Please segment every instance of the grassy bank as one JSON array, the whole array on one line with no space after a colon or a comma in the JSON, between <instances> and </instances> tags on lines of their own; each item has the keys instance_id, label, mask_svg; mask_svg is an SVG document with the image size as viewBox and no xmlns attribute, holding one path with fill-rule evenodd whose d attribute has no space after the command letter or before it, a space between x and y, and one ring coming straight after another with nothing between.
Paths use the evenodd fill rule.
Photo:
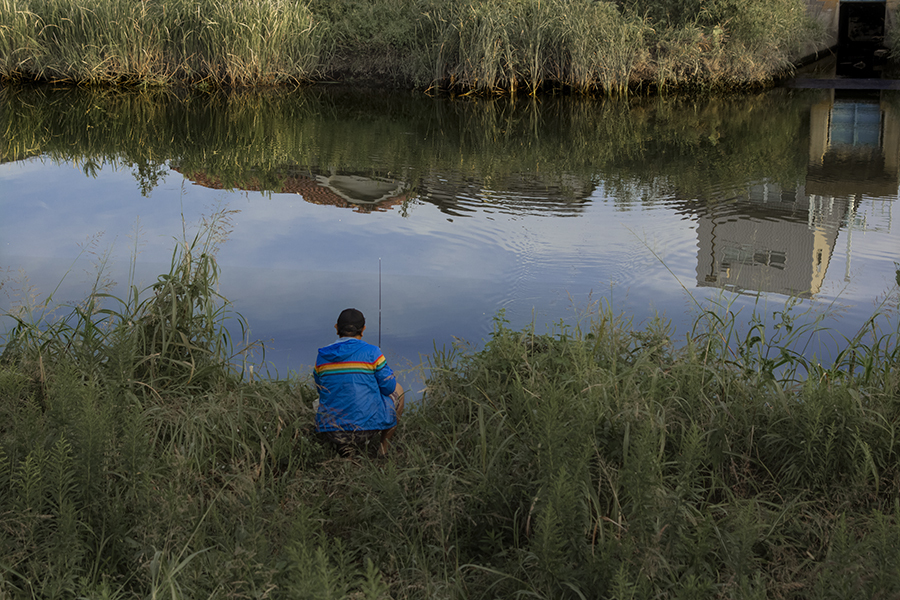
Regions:
<instances>
[{"instance_id":1,"label":"grassy bank","mask_svg":"<svg viewBox=\"0 0 900 600\"><path fill-rule=\"evenodd\" d=\"M289 2L250 2L206 0L198 2L184 0L130 2L126 0L103 0L86 4L68 0L1 0L0 5L0 77L7 79L30 79L84 83L162 84L182 80L195 83L225 84L261 84L302 79L315 68L319 43L313 16L304 4Z\"/></svg>"},{"instance_id":2,"label":"grassy bank","mask_svg":"<svg viewBox=\"0 0 900 600\"><path fill-rule=\"evenodd\" d=\"M6 335L0 366L0 592L3 598L346 598L582 598L805 598L892 597L900 593L900 450L896 441L900 412L897 287L855 337L841 341L843 351L834 365L822 366L788 350L812 331L783 315L777 338L768 337L722 306L699 311L694 330L675 335L662 320L637 327L602 304L586 314L582 324L545 334L510 330L500 318L485 349L436 353L425 398L406 415L390 458L377 462L337 459L315 441L311 431L313 392L306 380L258 381L237 370L230 336L241 320L215 292L215 249L228 232L227 214L219 214L179 247L169 270L152 287L113 299L101 288L60 318L44 319L38 306L16 312L20 325Z\"/></svg>"},{"instance_id":3,"label":"grassy bank","mask_svg":"<svg viewBox=\"0 0 900 600\"><path fill-rule=\"evenodd\" d=\"M563 88L586 92L613 93L636 87L700 86L719 87L758 85L785 71L804 45L815 41L820 33L806 14L804 0L717 1L585 0L453 0L367 0L325 1L158 0L138 2L103 0L86 5L72 0L1 0L0 5L0 79L143 84L255 85L335 79L482 93Z\"/></svg>"}]
</instances>

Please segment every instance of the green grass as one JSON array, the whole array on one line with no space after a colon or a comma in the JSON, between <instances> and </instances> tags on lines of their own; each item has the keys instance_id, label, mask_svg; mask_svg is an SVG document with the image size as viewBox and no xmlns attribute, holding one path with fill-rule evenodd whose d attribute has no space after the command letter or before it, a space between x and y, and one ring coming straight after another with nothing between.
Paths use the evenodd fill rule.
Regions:
<instances>
[{"instance_id":1,"label":"green grass","mask_svg":"<svg viewBox=\"0 0 900 600\"><path fill-rule=\"evenodd\" d=\"M892 596L900 593L896 548L900 548L900 407L898 288L890 290L883 305L858 334L841 341L842 353L834 365L819 366L788 350L815 334L822 324L789 327L797 309L789 302L776 323L734 313L727 303L699 307L695 328L678 336L662 318L637 327L604 302L587 310L579 324L544 332L511 330L500 315L485 348L440 350L430 360L426 395L405 414L393 453L384 460L336 458L312 434L314 393L307 378L253 381L238 377L222 345L229 305L213 294L215 249L227 230L227 214L220 214L178 244L170 269L153 288L121 302L98 291L62 319L19 311L0 359L0 591L4 598L347 598L647 598L830 598Z\"/></svg>"},{"instance_id":2,"label":"green grass","mask_svg":"<svg viewBox=\"0 0 900 600\"><path fill-rule=\"evenodd\" d=\"M590 0L453 0L346 0L341 2L277 0L204 0L199 3L182 0L102 0L86 5L75 0L1 0L0 13L0 79L153 85L185 82L202 86L253 86L337 78L467 93L526 92L561 88L583 93L617 94L639 87L744 87L764 84L789 69L801 45L815 42L821 34L806 14L804 0L762 0L749 5L734 0L661 2Z\"/></svg>"},{"instance_id":3,"label":"green grass","mask_svg":"<svg viewBox=\"0 0 900 600\"><path fill-rule=\"evenodd\" d=\"M230 212L218 212L207 221L193 238L186 237L173 251L171 272L158 276L157 282L141 291L130 280L125 286L125 295L119 298L107 292L103 270L107 257L100 256L98 275L88 298L63 317L55 317L53 293L38 302L21 305L7 315L17 323L6 337L3 357L16 364L38 366L44 381L43 367L45 363L78 365L86 382L101 381L127 390L132 394L160 396L161 392L172 387L186 392L196 387L204 389L241 378L232 366L240 351L236 351L226 321L237 322L242 334L246 329L241 315L228 312L226 300L217 293L218 269L214 252L230 231Z\"/></svg>"}]
</instances>

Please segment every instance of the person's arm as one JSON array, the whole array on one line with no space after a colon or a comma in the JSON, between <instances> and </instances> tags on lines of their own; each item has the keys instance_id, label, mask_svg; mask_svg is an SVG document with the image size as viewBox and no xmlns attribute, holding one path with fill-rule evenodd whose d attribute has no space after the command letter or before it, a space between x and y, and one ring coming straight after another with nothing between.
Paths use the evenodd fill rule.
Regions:
<instances>
[{"instance_id":1,"label":"person's arm","mask_svg":"<svg viewBox=\"0 0 900 600\"><path fill-rule=\"evenodd\" d=\"M386 362L382 354L376 362L375 374L379 389L382 394L386 396L393 394L397 386L396 378L393 372Z\"/></svg>"}]
</instances>

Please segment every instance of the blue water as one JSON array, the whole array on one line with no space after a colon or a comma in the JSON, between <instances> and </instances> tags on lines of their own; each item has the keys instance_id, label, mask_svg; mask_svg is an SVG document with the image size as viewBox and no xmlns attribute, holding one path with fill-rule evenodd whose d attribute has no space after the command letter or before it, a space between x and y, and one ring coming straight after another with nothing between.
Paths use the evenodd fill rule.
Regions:
<instances>
[{"instance_id":1,"label":"blue water","mask_svg":"<svg viewBox=\"0 0 900 600\"><path fill-rule=\"evenodd\" d=\"M339 100L319 101L294 124L279 113L265 130L293 127L310 146L292 150L270 136L248 137L247 154L293 159L283 183L257 192L246 181L263 167L239 164L237 184L209 184L217 159L204 172L201 157L231 152L239 158L243 149L193 137L192 147L160 158L161 175L148 190L136 173L131 149L116 153L115 137L96 155L66 128L57 137L74 137L75 152L66 155L51 143L0 165L0 268L5 269L0 308L10 310L34 296L38 302L60 284L54 301L78 302L94 282L100 262L110 285L126 283L132 256L136 256L137 284L148 285L167 269L175 243L215 210L233 210L229 237L220 247L221 291L251 325L250 338L264 342L266 367L272 375L308 374L317 348L333 341L333 323L341 309L354 306L368 315L367 341L378 342L407 387L421 394L420 364L436 348L481 347L501 309L511 326L547 331L556 323L585 321L601 302L631 317L637 326L661 313L683 336L710 300L749 317L754 309L771 317L793 294L801 297L799 311L828 312L831 334L810 338L806 352L826 359L840 349L840 336L852 336L894 288L900 253L900 228L894 221L898 191L897 121L889 100L882 99L880 138L867 120L856 150L842 140L854 139L844 119L832 139L822 133L822 111L844 114L847 108L819 94L806 97L763 96L744 107L733 100L705 100L699 122L697 108L637 103L608 117L628 116L643 133L618 143L607 130L585 131L584 123L604 124L604 103L529 108L525 120L493 119L509 127L485 132L486 113L520 110L497 102L461 107L428 98L403 99L419 112L414 118L380 106L360 108L355 120L334 113ZM749 110L761 104L770 122L756 123ZM790 139L749 140L783 128ZM4 140L8 149L21 143L14 132ZM21 110L7 97L6 114ZM378 135L392 140L379 151ZM204 106L205 119L217 108Z\"/></svg>"}]
</instances>

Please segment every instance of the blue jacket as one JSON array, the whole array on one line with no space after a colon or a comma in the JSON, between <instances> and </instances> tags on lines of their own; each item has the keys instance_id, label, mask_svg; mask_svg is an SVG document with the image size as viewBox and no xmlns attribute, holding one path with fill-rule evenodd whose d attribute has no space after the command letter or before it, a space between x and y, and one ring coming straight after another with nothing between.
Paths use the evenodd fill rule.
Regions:
<instances>
[{"instance_id":1,"label":"blue jacket","mask_svg":"<svg viewBox=\"0 0 900 600\"><path fill-rule=\"evenodd\" d=\"M389 397L396 389L396 379L379 348L355 338L342 338L336 342L319 349L315 368L314 377L319 394L319 405L316 417L316 431L367 430L381 430L393 428L397 423L393 400Z\"/></svg>"}]
</instances>

